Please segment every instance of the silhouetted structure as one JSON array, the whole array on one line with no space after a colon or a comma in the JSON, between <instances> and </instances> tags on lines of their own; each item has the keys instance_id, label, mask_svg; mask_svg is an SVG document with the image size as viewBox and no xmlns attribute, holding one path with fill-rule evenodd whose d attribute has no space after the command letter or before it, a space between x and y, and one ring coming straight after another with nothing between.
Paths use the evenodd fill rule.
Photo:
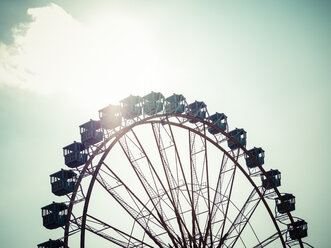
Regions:
<instances>
[{"instance_id":1,"label":"silhouetted structure","mask_svg":"<svg viewBox=\"0 0 331 248\"><path fill-rule=\"evenodd\" d=\"M86 241L86 230L110 242L110 247L236 247L237 242L246 247L268 247L272 245L286 247L307 244L300 239L307 236L307 223L289 213L295 210L295 197L291 194L284 194L277 189L281 184L281 173L277 170L266 171L262 166L264 162L264 150L259 146L246 151L246 130L237 128L229 131L227 116L222 113L209 114L205 103L199 100L187 105L185 97L180 94L174 94L166 98L159 92L151 92L143 97L131 95L120 101L120 105L109 105L99 110L99 120L91 120L80 126L81 142L75 142L63 148L65 164L74 170L61 170L50 175L52 191L56 196L69 196L68 206L64 203L52 203L42 208L43 225L49 229L64 227L64 233L59 240L50 240L38 245L38 248L67 248L68 239L80 232L81 246L94 245ZM99 203L89 208L91 201L97 199L102 206L106 206L106 199L91 196L98 191L92 190L96 181L112 198L111 202L122 209L99 208ZM276 229L263 228L266 224L255 220L261 220L260 210L256 219L251 219L261 201L264 205ZM109 213L128 213L128 216L121 215L123 225L116 223L116 217ZM255 230L271 233L263 240L257 237ZM275 211L271 212L267 199L275 200ZM152 128L151 132L145 132L146 127ZM251 223L260 225L256 230ZM241 183L239 179L246 179L247 183ZM95 212L99 217L94 217ZM83 168L78 167L85 164Z\"/></svg>"},{"instance_id":2,"label":"silhouetted structure","mask_svg":"<svg viewBox=\"0 0 331 248\"><path fill-rule=\"evenodd\" d=\"M224 131L226 131L227 127L227 117L226 115L222 113L217 113L217 112L213 115L209 116L209 119L213 125L215 125L219 128ZM216 134L220 132L220 131L214 128L208 128L208 131L212 134Z\"/></svg>"},{"instance_id":3,"label":"silhouetted structure","mask_svg":"<svg viewBox=\"0 0 331 248\"><path fill-rule=\"evenodd\" d=\"M245 154L245 158L246 164L248 168L252 168L257 167L256 161L258 164L259 165L263 165L264 163L264 150L262 148L258 148L254 147L254 148L249 150L248 152L255 158L256 162L254 162L254 161L250 156L246 155Z\"/></svg>"},{"instance_id":4,"label":"silhouetted structure","mask_svg":"<svg viewBox=\"0 0 331 248\"><path fill-rule=\"evenodd\" d=\"M105 129L112 129L120 125L122 120L121 116L120 105L108 105L108 106L100 110L99 111L99 115L101 127Z\"/></svg>"},{"instance_id":5,"label":"silhouetted structure","mask_svg":"<svg viewBox=\"0 0 331 248\"><path fill-rule=\"evenodd\" d=\"M81 125L80 126L81 141L84 145L89 146L98 143L103 140L103 133L101 129L100 121L91 120Z\"/></svg>"},{"instance_id":6,"label":"silhouetted structure","mask_svg":"<svg viewBox=\"0 0 331 248\"><path fill-rule=\"evenodd\" d=\"M142 100L143 99L139 96L134 96L130 95L130 96L120 101L122 110L121 109L123 118L128 119L132 119L141 115L142 113L142 108L140 104Z\"/></svg>"},{"instance_id":7,"label":"silhouetted structure","mask_svg":"<svg viewBox=\"0 0 331 248\"><path fill-rule=\"evenodd\" d=\"M151 93L143 97L143 110L145 114L150 116L153 115L154 115L162 111L163 109L164 96L161 93L157 92L151 92Z\"/></svg>"},{"instance_id":8,"label":"silhouetted structure","mask_svg":"<svg viewBox=\"0 0 331 248\"><path fill-rule=\"evenodd\" d=\"M88 155L88 153L87 149L84 144L77 142L75 142L63 148L63 153L66 165L71 168L75 168L86 163Z\"/></svg>"},{"instance_id":9,"label":"silhouetted structure","mask_svg":"<svg viewBox=\"0 0 331 248\"><path fill-rule=\"evenodd\" d=\"M57 203L53 202L53 203L41 208L42 212L43 224L46 228L50 229L54 229L65 225L67 221L67 213L68 207L63 203Z\"/></svg>"},{"instance_id":10,"label":"silhouetted structure","mask_svg":"<svg viewBox=\"0 0 331 248\"><path fill-rule=\"evenodd\" d=\"M238 145L246 146L246 131L243 129L239 129L237 128L229 132L229 135L239 143L239 145L237 143L230 139L228 139L228 146L231 150L239 148L240 146Z\"/></svg>"},{"instance_id":11,"label":"silhouetted structure","mask_svg":"<svg viewBox=\"0 0 331 248\"><path fill-rule=\"evenodd\" d=\"M298 238L302 238L307 237L307 222L306 222L303 220L297 220L299 221L295 221L293 225L291 224L288 225L288 229L290 238L293 240L297 240Z\"/></svg>"},{"instance_id":12,"label":"silhouetted structure","mask_svg":"<svg viewBox=\"0 0 331 248\"><path fill-rule=\"evenodd\" d=\"M278 197L275 199L276 203L276 207L278 212L282 214L286 213L286 210L290 211L290 212L295 210L295 196L291 194L286 194L288 193L284 194L283 194L281 198ZM281 199L282 197L283 203L282 205Z\"/></svg>"},{"instance_id":13,"label":"silhouetted structure","mask_svg":"<svg viewBox=\"0 0 331 248\"><path fill-rule=\"evenodd\" d=\"M198 118L202 120L204 120L206 117L207 110L206 109L207 105L204 102L200 101L194 101L194 102L188 105L188 115ZM190 120L191 123L195 123L198 121L194 120Z\"/></svg>"},{"instance_id":14,"label":"silhouetted structure","mask_svg":"<svg viewBox=\"0 0 331 248\"><path fill-rule=\"evenodd\" d=\"M43 243L37 245L38 248L64 248L65 246L64 242L60 240L51 240L50 238L50 240Z\"/></svg>"},{"instance_id":15,"label":"silhouetted structure","mask_svg":"<svg viewBox=\"0 0 331 248\"><path fill-rule=\"evenodd\" d=\"M58 196L62 196L72 192L74 191L76 182L76 173L75 173L71 170L65 170L61 169L61 170L57 172L50 175L50 177L52 192L53 193Z\"/></svg>"},{"instance_id":16,"label":"silhouetted structure","mask_svg":"<svg viewBox=\"0 0 331 248\"><path fill-rule=\"evenodd\" d=\"M267 177L263 174L261 174L262 186L266 189L272 189L275 185L275 187L279 187L281 184L281 173L277 170L272 170L272 169L266 172L267 176Z\"/></svg>"},{"instance_id":17,"label":"silhouetted structure","mask_svg":"<svg viewBox=\"0 0 331 248\"><path fill-rule=\"evenodd\" d=\"M174 94L169 97L165 99L165 111L167 114L176 113L174 114L183 113L185 110L185 98L183 95L179 94Z\"/></svg>"}]
</instances>

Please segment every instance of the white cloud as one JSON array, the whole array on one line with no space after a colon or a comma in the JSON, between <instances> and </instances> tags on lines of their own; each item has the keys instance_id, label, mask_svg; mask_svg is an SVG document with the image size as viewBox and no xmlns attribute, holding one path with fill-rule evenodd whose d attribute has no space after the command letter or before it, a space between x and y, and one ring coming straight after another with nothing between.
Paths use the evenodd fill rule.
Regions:
<instances>
[{"instance_id":1,"label":"white cloud","mask_svg":"<svg viewBox=\"0 0 331 248\"><path fill-rule=\"evenodd\" d=\"M129 92L138 88L144 83L146 93L148 85L156 81L160 82L160 74L163 66L148 30L136 20L119 15L105 16L89 24L82 25L60 7L54 4L45 7L29 9L27 14L34 18L32 22L18 25L13 31L14 42L10 45L0 44L0 83L36 91L41 93L64 92L79 94L92 93L99 96L114 95L114 91L122 90Z\"/></svg>"},{"instance_id":2,"label":"white cloud","mask_svg":"<svg viewBox=\"0 0 331 248\"><path fill-rule=\"evenodd\" d=\"M73 73L69 73L69 69L76 58L72 57L77 50L74 44L75 40L79 37L83 35L83 30L80 24L77 22L62 9L54 4L41 8L29 9L28 14L32 16L33 20L31 23L23 24L18 25L13 31L14 43L11 45L0 44L1 72L1 82L4 83L34 90L41 92L48 92L65 85L62 81L64 76L71 77Z\"/></svg>"}]
</instances>

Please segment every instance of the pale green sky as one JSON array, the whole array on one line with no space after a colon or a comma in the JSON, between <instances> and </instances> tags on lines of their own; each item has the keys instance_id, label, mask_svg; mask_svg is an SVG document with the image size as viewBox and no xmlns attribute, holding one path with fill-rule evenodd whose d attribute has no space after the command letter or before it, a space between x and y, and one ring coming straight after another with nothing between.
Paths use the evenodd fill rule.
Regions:
<instances>
[{"instance_id":1,"label":"pale green sky","mask_svg":"<svg viewBox=\"0 0 331 248\"><path fill-rule=\"evenodd\" d=\"M266 150L266 168L279 168L283 175L283 184L281 191L294 193L297 200L297 209L294 214L308 221L309 237L305 240L317 247L328 247L329 242L330 204L330 168L329 149L331 118L330 114L331 76L331 4L326 1L125 1L55 1L49 7L26 10L30 8L45 6L45 1L0 1L0 12L8 13L14 9L15 15L2 15L0 25L0 128L1 158L0 192L2 199L0 203L0 239L3 247L31 247L49 238L55 238L60 231L50 231L43 228L39 209L55 199L50 190L49 175L63 167L62 147L79 138L78 126L91 118L96 118L99 109L110 103L116 103L130 94L144 95L153 90L162 92L166 96L175 93L183 94L189 101L202 100L207 104L210 112L223 112L227 114L230 128L243 127L248 133L248 147L261 146ZM10 31L15 26L17 31Z\"/></svg>"}]
</instances>

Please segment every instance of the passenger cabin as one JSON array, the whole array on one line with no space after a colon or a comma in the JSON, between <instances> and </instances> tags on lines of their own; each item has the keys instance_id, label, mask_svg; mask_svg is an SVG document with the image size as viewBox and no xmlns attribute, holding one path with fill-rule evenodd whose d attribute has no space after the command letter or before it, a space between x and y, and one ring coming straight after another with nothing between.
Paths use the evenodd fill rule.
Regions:
<instances>
[{"instance_id":1,"label":"passenger cabin","mask_svg":"<svg viewBox=\"0 0 331 248\"><path fill-rule=\"evenodd\" d=\"M53 202L53 203L42 208L41 207L42 212L43 224L47 229L54 229L63 226L65 226L67 222L67 214L68 208L66 204L62 203L57 203Z\"/></svg>"},{"instance_id":2,"label":"passenger cabin","mask_svg":"<svg viewBox=\"0 0 331 248\"><path fill-rule=\"evenodd\" d=\"M66 165L71 168L75 168L86 163L88 155L88 153L87 149L83 144L78 142L75 142L63 148L63 153Z\"/></svg>"},{"instance_id":3,"label":"passenger cabin","mask_svg":"<svg viewBox=\"0 0 331 248\"><path fill-rule=\"evenodd\" d=\"M298 220L293 223L293 224L294 225L290 224L288 226L289 235L292 240L297 240L299 237L300 239L308 236L307 227L307 222L306 222L303 220Z\"/></svg>"},{"instance_id":4,"label":"passenger cabin","mask_svg":"<svg viewBox=\"0 0 331 248\"><path fill-rule=\"evenodd\" d=\"M188 115L204 120L206 118L207 108L206 110L207 105L204 102L200 101L196 101L188 105ZM188 122L195 123L198 121L193 119L192 119Z\"/></svg>"},{"instance_id":5,"label":"passenger cabin","mask_svg":"<svg viewBox=\"0 0 331 248\"><path fill-rule=\"evenodd\" d=\"M279 187L281 184L281 173L277 170L272 170L272 169L266 172L267 176L267 177L263 174L261 174L262 186L266 189L272 189L275 185L275 187ZM270 181L271 179L271 183Z\"/></svg>"},{"instance_id":6,"label":"passenger cabin","mask_svg":"<svg viewBox=\"0 0 331 248\"><path fill-rule=\"evenodd\" d=\"M142 98L139 96L134 96L130 95L130 96L120 101L121 105L121 110L123 118L128 119L133 119L136 117L140 116L142 113L142 109L141 104Z\"/></svg>"},{"instance_id":7,"label":"passenger cabin","mask_svg":"<svg viewBox=\"0 0 331 248\"><path fill-rule=\"evenodd\" d=\"M121 110L120 105L108 105L108 106L100 110L99 111L99 115L101 127L105 129L112 129L121 125Z\"/></svg>"},{"instance_id":8,"label":"passenger cabin","mask_svg":"<svg viewBox=\"0 0 331 248\"><path fill-rule=\"evenodd\" d=\"M161 93L157 92L151 92L151 93L143 97L143 108L144 114L149 115L149 116L154 115L162 111L163 111L164 97Z\"/></svg>"},{"instance_id":9,"label":"passenger cabin","mask_svg":"<svg viewBox=\"0 0 331 248\"><path fill-rule=\"evenodd\" d=\"M183 95L179 94L174 94L169 97L165 99L165 110L166 114L172 114L172 113L176 114L180 114L184 112L185 110L185 98Z\"/></svg>"},{"instance_id":10,"label":"passenger cabin","mask_svg":"<svg viewBox=\"0 0 331 248\"><path fill-rule=\"evenodd\" d=\"M101 126L100 121L91 120L81 125L80 126L81 141L84 145L89 146L93 145L102 141L103 139L103 133L101 129Z\"/></svg>"},{"instance_id":11,"label":"passenger cabin","mask_svg":"<svg viewBox=\"0 0 331 248\"><path fill-rule=\"evenodd\" d=\"M76 178L76 173L75 173L71 170L65 170L61 169L61 170L57 172L50 175L50 180L51 184L52 192L53 193L58 196L62 196L72 192L74 191L77 177Z\"/></svg>"},{"instance_id":12,"label":"passenger cabin","mask_svg":"<svg viewBox=\"0 0 331 248\"><path fill-rule=\"evenodd\" d=\"M63 241L59 240L51 240L50 238L50 240L43 243L37 245L38 248L65 248L65 243Z\"/></svg>"},{"instance_id":13,"label":"passenger cabin","mask_svg":"<svg viewBox=\"0 0 331 248\"><path fill-rule=\"evenodd\" d=\"M209 117L210 122L214 125L218 127L220 129L224 131L226 131L227 127L227 116L223 113L217 113L216 111L216 113L210 116ZM208 128L209 133L214 134L216 134L220 132L220 131L214 128Z\"/></svg>"},{"instance_id":14,"label":"passenger cabin","mask_svg":"<svg viewBox=\"0 0 331 248\"><path fill-rule=\"evenodd\" d=\"M245 156L246 164L248 168L253 168L257 167L256 161L261 167L264 163L264 159L265 153L263 149L261 147L259 148L254 147L254 148L249 150L248 153L252 156L248 156L246 153ZM255 162L254 159L256 160Z\"/></svg>"},{"instance_id":15,"label":"passenger cabin","mask_svg":"<svg viewBox=\"0 0 331 248\"><path fill-rule=\"evenodd\" d=\"M240 129L236 128L228 133L234 140L230 139L228 139L228 147L232 150L240 147L239 146L239 145L244 146L246 146L246 131L244 129Z\"/></svg>"},{"instance_id":16,"label":"passenger cabin","mask_svg":"<svg viewBox=\"0 0 331 248\"><path fill-rule=\"evenodd\" d=\"M283 201L283 203L282 203L280 198L277 198L275 199L276 203L276 207L278 212L282 214L286 213L287 211L285 210L288 210L290 212L295 210L295 196L294 196L291 194L285 194L281 197Z\"/></svg>"}]
</instances>

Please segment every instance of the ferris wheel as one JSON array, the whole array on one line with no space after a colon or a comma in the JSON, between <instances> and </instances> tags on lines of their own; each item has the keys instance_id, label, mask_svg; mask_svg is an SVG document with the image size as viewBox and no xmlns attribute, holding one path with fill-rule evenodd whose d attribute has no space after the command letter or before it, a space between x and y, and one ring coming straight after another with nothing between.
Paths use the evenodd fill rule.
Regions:
<instances>
[{"instance_id":1,"label":"ferris wheel","mask_svg":"<svg viewBox=\"0 0 331 248\"><path fill-rule=\"evenodd\" d=\"M51 239L38 245L38 248L79 247L152 247L197 248L208 247L313 247L302 240L307 236L307 223L302 219L291 215L295 209L295 196L290 193L281 193L278 189L281 185L281 172L276 169L267 169L264 165L264 150L260 147L246 148L246 131L241 128L229 129L226 115L222 113L209 114L206 104L202 101L195 101L189 104L183 95L175 94L166 98L161 93L153 92L143 97L131 95L121 101L119 105L110 105L98 111L100 120L90 120L80 126L81 142L74 142L64 147L63 151L65 163L69 168L61 170L50 175L52 193L62 198L42 208L43 225L49 229L63 228L64 235L57 239Z\"/></svg>"}]
</instances>

